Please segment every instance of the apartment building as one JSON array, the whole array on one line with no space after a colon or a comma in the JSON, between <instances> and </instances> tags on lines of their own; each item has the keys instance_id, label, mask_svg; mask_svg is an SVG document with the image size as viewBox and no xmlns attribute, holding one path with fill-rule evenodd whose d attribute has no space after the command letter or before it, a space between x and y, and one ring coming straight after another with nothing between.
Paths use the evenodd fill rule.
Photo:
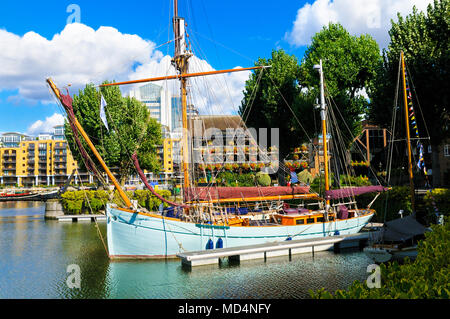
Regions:
<instances>
[{"instance_id":1,"label":"apartment building","mask_svg":"<svg viewBox=\"0 0 450 319\"><path fill-rule=\"evenodd\" d=\"M56 126L54 133L46 134L40 134L36 139L19 133L6 133L1 136L2 144L0 148L0 185L25 187L38 186L63 185L70 176L78 167L77 162L74 160L66 141L64 139L63 126ZM85 172L80 175L75 177L75 182L92 183L94 178Z\"/></svg>"}]
</instances>

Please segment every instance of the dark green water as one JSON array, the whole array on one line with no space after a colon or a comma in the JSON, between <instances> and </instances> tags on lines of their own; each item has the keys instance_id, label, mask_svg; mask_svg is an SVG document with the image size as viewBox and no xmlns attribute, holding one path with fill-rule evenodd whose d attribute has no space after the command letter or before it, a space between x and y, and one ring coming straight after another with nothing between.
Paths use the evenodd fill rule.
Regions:
<instances>
[{"instance_id":1,"label":"dark green water","mask_svg":"<svg viewBox=\"0 0 450 319\"><path fill-rule=\"evenodd\" d=\"M153 299L244 298L309 298L309 289L318 289L324 287L328 290L345 289L355 280L363 281L368 277L367 266L372 263L361 251L355 251L336 254L332 252L317 252L314 257L310 254L296 255L289 261L287 257L247 262L236 265L212 266L197 268L191 271L183 269L179 260L162 261L138 261L112 262L108 259L94 223L62 223L44 220L45 203L31 202L19 203L0 203L0 298L50 298L55 299L78 298L149 298ZM67 267L73 264L79 265L81 272L81 289L69 288L66 282L69 275ZM106 238L106 226L104 222L99 222L102 235Z\"/></svg>"}]
</instances>

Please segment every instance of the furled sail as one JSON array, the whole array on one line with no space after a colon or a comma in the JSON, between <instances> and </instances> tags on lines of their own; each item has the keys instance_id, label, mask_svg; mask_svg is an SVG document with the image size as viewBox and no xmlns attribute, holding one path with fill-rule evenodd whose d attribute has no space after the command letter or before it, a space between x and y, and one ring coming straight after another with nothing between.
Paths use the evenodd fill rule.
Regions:
<instances>
[{"instance_id":1,"label":"furled sail","mask_svg":"<svg viewBox=\"0 0 450 319\"><path fill-rule=\"evenodd\" d=\"M233 199L239 199L243 200L254 199L259 199L263 200L265 197L297 195L302 194L309 194L309 186L274 186L272 187L194 187L186 189L184 193L186 201L211 201Z\"/></svg>"},{"instance_id":2,"label":"furled sail","mask_svg":"<svg viewBox=\"0 0 450 319\"><path fill-rule=\"evenodd\" d=\"M337 199L356 196L361 195L366 193L377 192L382 192L387 191L390 189L389 188L379 185L377 186L367 186L350 188L346 188L333 190L325 191L325 199L328 200Z\"/></svg>"},{"instance_id":3,"label":"furled sail","mask_svg":"<svg viewBox=\"0 0 450 319\"><path fill-rule=\"evenodd\" d=\"M145 185L152 193L155 196L162 201L170 205L170 206L188 208L190 207L187 205L182 204L174 202L167 200L155 191L148 182L145 176L145 175L140 167L136 152L134 152L132 156L133 163L142 181Z\"/></svg>"}]
</instances>

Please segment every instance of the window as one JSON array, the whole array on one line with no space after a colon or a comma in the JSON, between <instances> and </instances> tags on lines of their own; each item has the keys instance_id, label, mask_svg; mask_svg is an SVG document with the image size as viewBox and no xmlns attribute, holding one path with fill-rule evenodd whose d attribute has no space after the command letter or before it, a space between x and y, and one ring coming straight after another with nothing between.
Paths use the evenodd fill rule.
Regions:
<instances>
[{"instance_id":1,"label":"window","mask_svg":"<svg viewBox=\"0 0 450 319\"><path fill-rule=\"evenodd\" d=\"M307 224L311 224L315 222L314 219L315 218L308 218L307 220Z\"/></svg>"},{"instance_id":2,"label":"window","mask_svg":"<svg viewBox=\"0 0 450 319\"><path fill-rule=\"evenodd\" d=\"M444 144L444 155L445 157L449 157L450 155L450 144L446 144L445 146Z\"/></svg>"},{"instance_id":3,"label":"window","mask_svg":"<svg viewBox=\"0 0 450 319\"><path fill-rule=\"evenodd\" d=\"M324 218L322 217L318 217L317 220L317 222L321 223L324 222Z\"/></svg>"},{"instance_id":4,"label":"window","mask_svg":"<svg viewBox=\"0 0 450 319\"><path fill-rule=\"evenodd\" d=\"M305 219L297 219L296 222L297 225L300 225L305 224Z\"/></svg>"}]
</instances>

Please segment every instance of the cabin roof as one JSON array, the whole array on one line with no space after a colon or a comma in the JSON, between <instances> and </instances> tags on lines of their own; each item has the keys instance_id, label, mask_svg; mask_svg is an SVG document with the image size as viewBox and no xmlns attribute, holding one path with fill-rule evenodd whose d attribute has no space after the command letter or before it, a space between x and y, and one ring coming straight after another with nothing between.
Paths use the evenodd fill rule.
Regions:
<instances>
[{"instance_id":1,"label":"cabin roof","mask_svg":"<svg viewBox=\"0 0 450 319\"><path fill-rule=\"evenodd\" d=\"M202 120L204 124L204 129L215 128L224 131L228 128L242 128L244 127L244 123L239 115L201 115L198 120Z\"/></svg>"}]
</instances>

